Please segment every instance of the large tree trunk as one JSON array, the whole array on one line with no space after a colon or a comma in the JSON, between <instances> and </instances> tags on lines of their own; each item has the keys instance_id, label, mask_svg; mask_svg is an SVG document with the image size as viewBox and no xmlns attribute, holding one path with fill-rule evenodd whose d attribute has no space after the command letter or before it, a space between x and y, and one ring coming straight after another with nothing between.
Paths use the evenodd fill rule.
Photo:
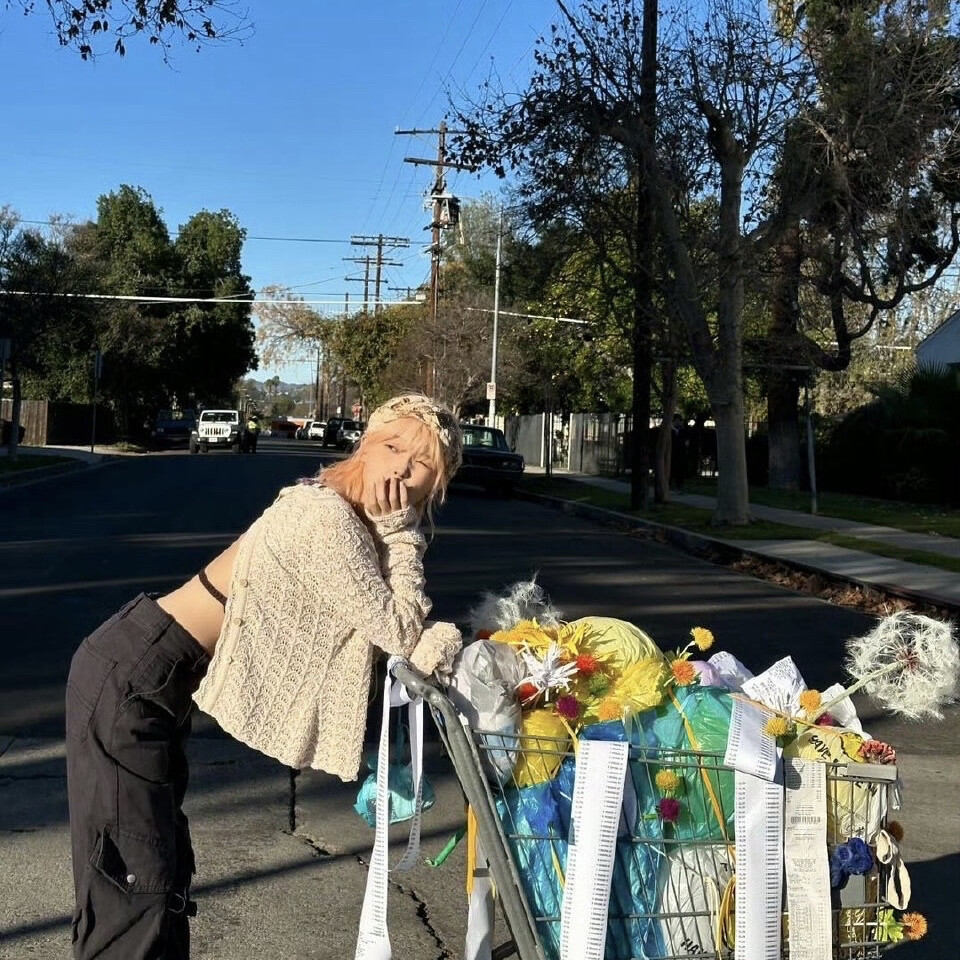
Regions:
<instances>
[{"instance_id":1,"label":"large tree trunk","mask_svg":"<svg viewBox=\"0 0 960 960\"><path fill-rule=\"evenodd\" d=\"M715 524L743 525L749 522L749 493L746 463L744 425L744 410L742 392L733 390L729 403L713 405L713 414L716 425L717 457L720 473L720 481L717 486L717 504L713 520Z\"/></svg>"},{"instance_id":2,"label":"large tree trunk","mask_svg":"<svg viewBox=\"0 0 960 960\"><path fill-rule=\"evenodd\" d=\"M801 254L799 224L794 222L785 232L777 251L767 342L768 373L767 377L768 457L768 486L774 489L799 490L801 477L800 432L798 412L800 372L797 368L803 364L803 357L798 338L799 305L798 298Z\"/></svg>"},{"instance_id":3,"label":"large tree trunk","mask_svg":"<svg viewBox=\"0 0 960 960\"><path fill-rule=\"evenodd\" d=\"M652 300L648 277L642 281L638 276L634 307L633 354L632 433L631 470L631 509L646 510L649 505L650 432L649 427L651 408L650 396L652 355L650 329L650 313L652 309Z\"/></svg>"},{"instance_id":4,"label":"large tree trunk","mask_svg":"<svg viewBox=\"0 0 960 960\"><path fill-rule=\"evenodd\" d=\"M651 404L652 334L655 315L653 300L654 201L649 180L643 174L643 153L636 157L635 169L637 198L634 243L634 255L637 268L634 272L633 338L633 384L632 407L633 439L631 489L631 509L648 509L650 500L649 477L651 460L650 423ZM640 107L646 129L655 140L656 122L656 58L658 15L658 0L643 0Z\"/></svg>"},{"instance_id":5,"label":"large tree trunk","mask_svg":"<svg viewBox=\"0 0 960 960\"><path fill-rule=\"evenodd\" d=\"M714 518L716 524L744 525L750 522L749 495L746 461L743 383L743 341L742 334L744 299L743 250L741 223L742 187L745 161L739 145L729 133L724 139L725 149L721 164L721 190L719 224L718 362L707 386L717 430L717 458L719 474L717 488L717 506Z\"/></svg>"}]
</instances>

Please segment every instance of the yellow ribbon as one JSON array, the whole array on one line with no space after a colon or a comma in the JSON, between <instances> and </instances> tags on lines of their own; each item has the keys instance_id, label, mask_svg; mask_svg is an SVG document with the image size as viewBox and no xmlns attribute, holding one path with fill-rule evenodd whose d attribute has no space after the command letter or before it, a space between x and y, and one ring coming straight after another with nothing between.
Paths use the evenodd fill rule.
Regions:
<instances>
[{"instance_id":1,"label":"yellow ribbon","mask_svg":"<svg viewBox=\"0 0 960 960\"><path fill-rule=\"evenodd\" d=\"M471 805L467 805L466 814L467 838L466 858L466 890L468 899L473 891L474 877L477 855L477 822L475 813Z\"/></svg>"}]
</instances>

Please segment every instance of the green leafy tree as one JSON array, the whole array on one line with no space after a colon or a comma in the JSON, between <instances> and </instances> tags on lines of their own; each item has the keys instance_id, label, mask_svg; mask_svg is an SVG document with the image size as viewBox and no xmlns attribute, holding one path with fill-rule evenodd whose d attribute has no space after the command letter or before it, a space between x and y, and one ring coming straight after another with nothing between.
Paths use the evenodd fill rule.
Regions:
<instances>
[{"instance_id":1,"label":"green leafy tree","mask_svg":"<svg viewBox=\"0 0 960 960\"><path fill-rule=\"evenodd\" d=\"M372 407L388 397L383 375L395 359L409 328L409 316L401 310L388 308L377 312L362 312L331 323L329 338L330 350L341 366L345 376L356 383L364 406Z\"/></svg>"},{"instance_id":2,"label":"green leafy tree","mask_svg":"<svg viewBox=\"0 0 960 960\"><path fill-rule=\"evenodd\" d=\"M164 346L163 366L167 373L165 388L185 406L193 406L198 402L226 401L232 394L232 384L247 371L256 369L258 361L254 348L255 333L251 320L252 291L248 277L242 273L241 254L246 232L228 210L216 212L201 211L180 227L174 246L178 285L184 295L222 300L229 299L238 303L194 304L173 314Z\"/></svg>"},{"instance_id":3,"label":"green leafy tree","mask_svg":"<svg viewBox=\"0 0 960 960\"><path fill-rule=\"evenodd\" d=\"M776 4L781 29L800 50L816 86L816 96L787 126L772 197L784 219L773 263L766 353L771 485L795 488L801 469L797 418L798 390L810 371L844 371L852 363L858 339L871 340L876 323L895 324L899 306L938 281L960 247L960 139L957 134L960 111L956 93L960 79L960 44L953 4L939 0L921 4L905 0L838 3L819 0L800 6Z\"/></svg>"},{"instance_id":4,"label":"green leafy tree","mask_svg":"<svg viewBox=\"0 0 960 960\"><path fill-rule=\"evenodd\" d=\"M642 21L641 4L630 0L612 0L606 3L584 2L574 14L562 4L563 20L538 45L535 70L525 90L517 95L488 88L479 102L457 112L468 132L460 154L469 162L519 170L537 206L566 215L579 197L619 193L627 201L648 190L655 203L656 225L664 259L671 306L684 325L693 362L709 394L716 423L720 466L716 523L749 523L745 446L743 343L745 287L752 263L769 244L770 225L764 217L762 185L774 159L786 118L809 97L809 78L796 69L797 53L784 44L772 47L761 42L769 33L767 13L746 2L717 0L685 22L681 15L660 48L661 103L657 105L658 127L652 126L644 96L645 61L637 27ZM714 270L697 261L688 237L685 211L693 200L717 198ZM641 317L647 269L639 252L631 255L627 281L634 303L633 337L647 337ZM621 232L640 251L645 220L638 202L633 201L635 230ZM642 388L633 392L642 401Z\"/></svg>"},{"instance_id":5,"label":"green leafy tree","mask_svg":"<svg viewBox=\"0 0 960 960\"><path fill-rule=\"evenodd\" d=\"M102 391L113 406L121 436L133 436L158 409L169 407L175 399L183 406L230 402L233 383L247 370L255 367L254 334L250 319L251 287L239 268L243 231L229 212L200 212L183 226L175 244L155 204L144 190L125 185L99 198L97 220L77 227L67 237L68 248L97 285L97 292L113 298L98 303L94 345L104 356ZM153 303L124 298L168 297L179 294L204 298L237 297L237 304L190 304L160 301Z\"/></svg>"},{"instance_id":6,"label":"green leafy tree","mask_svg":"<svg viewBox=\"0 0 960 960\"><path fill-rule=\"evenodd\" d=\"M956 410L960 404L960 384L954 371L908 369L895 379L877 387L875 399L847 415L832 431L822 458L824 479L833 489L903 500L957 504L960 500L956 479L956 452L960 439Z\"/></svg>"},{"instance_id":7,"label":"green leafy tree","mask_svg":"<svg viewBox=\"0 0 960 960\"><path fill-rule=\"evenodd\" d=\"M9 373L12 384L12 421L19 424L24 387L29 393L49 386L53 388L48 395L56 398L64 393L64 381L74 376L82 380L89 367L86 339L88 335L90 313L85 302L64 295L77 293L82 284L75 263L59 240L46 238L37 231L21 229L14 214L7 208L0 210L0 338L10 340ZM17 431L11 431L11 450L16 455Z\"/></svg>"}]
</instances>

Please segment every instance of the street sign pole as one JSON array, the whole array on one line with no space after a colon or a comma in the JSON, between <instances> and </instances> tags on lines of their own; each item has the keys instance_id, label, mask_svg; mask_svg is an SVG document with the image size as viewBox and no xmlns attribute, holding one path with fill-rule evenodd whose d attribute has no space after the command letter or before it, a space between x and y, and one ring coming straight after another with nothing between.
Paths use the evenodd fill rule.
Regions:
<instances>
[{"instance_id":1,"label":"street sign pole","mask_svg":"<svg viewBox=\"0 0 960 960\"><path fill-rule=\"evenodd\" d=\"M93 365L93 384L92 417L90 452L94 452L96 432L96 418L97 398L99 381L102 369L102 352L98 349L92 353Z\"/></svg>"}]
</instances>

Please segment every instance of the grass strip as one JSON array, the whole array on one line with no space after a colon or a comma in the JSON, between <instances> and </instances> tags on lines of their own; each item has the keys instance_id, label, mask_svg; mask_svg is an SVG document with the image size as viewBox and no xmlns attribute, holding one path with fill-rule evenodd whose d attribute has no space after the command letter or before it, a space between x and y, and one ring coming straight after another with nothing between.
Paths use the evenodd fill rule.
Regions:
<instances>
[{"instance_id":1,"label":"grass strip","mask_svg":"<svg viewBox=\"0 0 960 960\"><path fill-rule=\"evenodd\" d=\"M68 462L72 459L68 457L24 454L19 454L14 462L7 456L0 458L0 475L10 474L52 466L58 464Z\"/></svg>"},{"instance_id":2,"label":"grass strip","mask_svg":"<svg viewBox=\"0 0 960 960\"><path fill-rule=\"evenodd\" d=\"M590 486L566 478L526 475L521 482L521 488L531 492L612 510L656 523L679 527L717 539L739 541L764 540L805 540L821 542L857 551L954 572L960 572L960 558L903 548L877 541L853 537L841 533L760 521L741 527L719 527L712 524L712 511L674 503L654 505L648 510L631 510L628 497L617 492ZM862 518L865 523L878 523L875 519Z\"/></svg>"},{"instance_id":3,"label":"grass strip","mask_svg":"<svg viewBox=\"0 0 960 960\"><path fill-rule=\"evenodd\" d=\"M960 510L934 505L917 504L839 493L823 492L818 494L818 512L823 515L868 524L890 527L911 532L960 538ZM810 512L811 500L809 492L775 490L765 487L750 487L750 503L806 513ZM716 480L704 478L684 485L684 492L716 497Z\"/></svg>"}]
</instances>

